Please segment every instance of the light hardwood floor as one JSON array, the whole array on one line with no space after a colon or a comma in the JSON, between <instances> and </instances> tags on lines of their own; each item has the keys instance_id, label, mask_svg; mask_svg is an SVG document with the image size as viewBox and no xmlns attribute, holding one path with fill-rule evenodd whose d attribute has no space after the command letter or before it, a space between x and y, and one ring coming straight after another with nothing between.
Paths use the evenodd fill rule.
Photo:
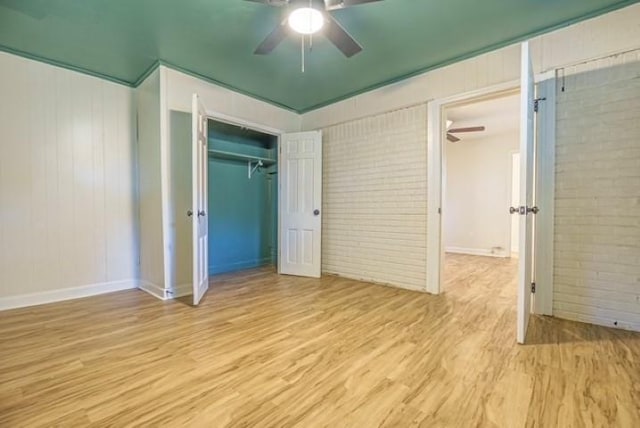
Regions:
<instances>
[{"instance_id":1,"label":"light hardwood floor","mask_svg":"<svg viewBox=\"0 0 640 428\"><path fill-rule=\"evenodd\" d=\"M163 303L137 290L26 309L0 312L0 427L100 426L305 427L452 427L497 426L584 427L640 427L640 334L548 318L533 317L528 346L515 345L515 261L468 256L447 256L445 293L439 297L328 276L318 280L279 276L265 269L217 278L201 306L195 309L181 302Z\"/></svg>"}]
</instances>

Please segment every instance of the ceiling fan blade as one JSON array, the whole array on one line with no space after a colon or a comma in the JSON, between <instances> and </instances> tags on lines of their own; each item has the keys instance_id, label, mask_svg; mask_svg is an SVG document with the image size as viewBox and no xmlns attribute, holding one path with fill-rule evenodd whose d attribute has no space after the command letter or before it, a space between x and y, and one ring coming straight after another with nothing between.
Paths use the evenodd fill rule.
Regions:
<instances>
[{"instance_id":1,"label":"ceiling fan blade","mask_svg":"<svg viewBox=\"0 0 640 428\"><path fill-rule=\"evenodd\" d=\"M287 34L287 28L284 20L268 35L256 49L253 54L260 55L265 55L270 53L286 38Z\"/></svg>"},{"instance_id":2,"label":"ceiling fan blade","mask_svg":"<svg viewBox=\"0 0 640 428\"><path fill-rule=\"evenodd\" d=\"M334 10L341 9L362 4L383 1L381 0L325 0L326 10Z\"/></svg>"},{"instance_id":3,"label":"ceiling fan blade","mask_svg":"<svg viewBox=\"0 0 640 428\"><path fill-rule=\"evenodd\" d=\"M460 141L461 141L460 138L458 138L448 133L447 134L447 140L453 143Z\"/></svg>"},{"instance_id":4,"label":"ceiling fan blade","mask_svg":"<svg viewBox=\"0 0 640 428\"><path fill-rule=\"evenodd\" d=\"M478 132L485 131L486 128L483 126L478 126L476 127L469 127L450 129L447 131L450 133L461 133L474 132Z\"/></svg>"},{"instance_id":5,"label":"ceiling fan blade","mask_svg":"<svg viewBox=\"0 0 640 428\"><path fill-rule=\"evenodd\" d=\"M349 58L362 51L362 47L330 14L325 14L328 24L324 32L324 34L345 56Z\"/></svg>"}]
</instances>

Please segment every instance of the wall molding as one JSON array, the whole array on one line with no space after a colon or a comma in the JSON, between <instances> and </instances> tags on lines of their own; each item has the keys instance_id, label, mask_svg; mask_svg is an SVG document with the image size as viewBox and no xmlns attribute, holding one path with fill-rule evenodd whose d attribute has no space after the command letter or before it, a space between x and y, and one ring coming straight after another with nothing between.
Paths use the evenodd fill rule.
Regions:
<instances>
[{"instance_id":1,"label":"wall molding","mask_svg":"<svg viewBox=\"0 0 640 428\"><path fill-rule=\"evenodd\" d=\"M614 320L612 319L594 315L580 314L570 311L555 309L553 316L559 318L571 321L585 323L606 327L620 329L629 331L640 332L640 324L627 321Z\"/></svg>"},{"instance_id":2,"label":"wall molding","mask_svg":"<svg viewBox=\"0 0 640 428\"><path fill-rule=\"evenodd\" d=\"M46 304L94 296L118 291L129 290L138 288L138 281L134 279L129 280L106 282L81 286L21 295L5 297L0 297L0 311L5 310L21 308Z\"/></svg>"},{"instance_id":3,"label":"wall molding","mask_svg":"<svg viewBox=\"0 0 640 428\"><path fill-rule=\"evenodd\" d=\"M367 277L356 275L346 274L331 272L327 272L323 271L321 276L332 276L365 283L391 288L400 289L422 293L427 293L427 291L423 288L409 285L384 282L373 280Z\"/></svg>"},{"instance_id":4,"label":"wall molding","mask_svg":"<svg viewBox=\"0 0 640 428\"><path fill-rule=\"evenodd\" d=\"M165 288L145 280L139 280L138 288L157 298L161 300L168 300L172 298L168 292Z\"/></svg>"},{"instance_id":5,"label":"wall molding","mask_svg":"<svg viewBox=\"0 0 640 428\"><path fill-rule=\"evenodd\" d=\"M209 265L208 268L209 275L214 275L231 272L236 270L240 270L260 267L271 264L275 264L271 256L263 257L265 258L247 260L239 262L223 264L213 265Z\"/></svg>"},{"instance_id":6,"label":"wall molding","mask_svg":"<svg viewBox=\"0 0 640 428\"><path fill-rule=\"evenodd\" d=\"M474 248L452 247L445 247L445 253L465 254L469 255L484 256L499 258L508 258L509 256L506 251L494 252L490 249L480 248Z\"/></svg>"}]
</instances>

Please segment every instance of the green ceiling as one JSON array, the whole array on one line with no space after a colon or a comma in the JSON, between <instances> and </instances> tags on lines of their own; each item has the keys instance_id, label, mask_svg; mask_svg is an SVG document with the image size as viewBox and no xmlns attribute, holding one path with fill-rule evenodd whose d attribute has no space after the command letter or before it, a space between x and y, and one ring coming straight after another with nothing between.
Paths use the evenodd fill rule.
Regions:
<instances>
[{"instance_id":1,"label":"green ceiling","mask_svg":"<svg viewBox=\"0 0 640 428\"><path fill-rule=\"evenodd\" d=\"M332 13L364 47L363 52L348 60L322 36L315 39L312 53L308 54L306 73L300 73L300 43L292 39L285 40L270 56L254 56L253 50L279 21L284 10L241 0L0 0L0 48L132 85L159 61L242 92L298 112L307 111L404 77L513 42L535 34L637 2L627 0L388 0L336 11Z\"/></svg>"}]
</instances>

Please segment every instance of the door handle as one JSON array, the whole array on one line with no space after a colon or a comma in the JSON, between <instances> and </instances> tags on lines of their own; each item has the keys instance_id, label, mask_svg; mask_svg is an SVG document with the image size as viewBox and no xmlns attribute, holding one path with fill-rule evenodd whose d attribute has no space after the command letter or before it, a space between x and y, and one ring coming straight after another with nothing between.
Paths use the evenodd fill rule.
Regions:
<instances>
[{"instance_id":1,"label":"door handle","mask_svg":"<svg viewBox=\"0 0 640 428\"><path fill-rule=\"evenodd\" d=\"M205 214L207 213L203 210L199 211L198 212L198 217L203 216L207 215Z\"/></svg>"},{"instance_id":2,"label":"door handle","mask_svg":"<svg viewBox=\"0 0 640 428\"><path fill-rule=\"evenodd\" d=\"M315 209L313 212L314 216L318 216L320 214L320 210L319 209Z\"/></svg>"},{"instance_id":3,"label":"door handle","mask_svg":"<svg viewBox=\"0 0 640 428\"><path fill-rule=\"evenodd\" d=\"M187 216L190 217L194 216L193 215L193 211L192 210L188 210L187 212Z\"/></svg>"}]
</instances>

